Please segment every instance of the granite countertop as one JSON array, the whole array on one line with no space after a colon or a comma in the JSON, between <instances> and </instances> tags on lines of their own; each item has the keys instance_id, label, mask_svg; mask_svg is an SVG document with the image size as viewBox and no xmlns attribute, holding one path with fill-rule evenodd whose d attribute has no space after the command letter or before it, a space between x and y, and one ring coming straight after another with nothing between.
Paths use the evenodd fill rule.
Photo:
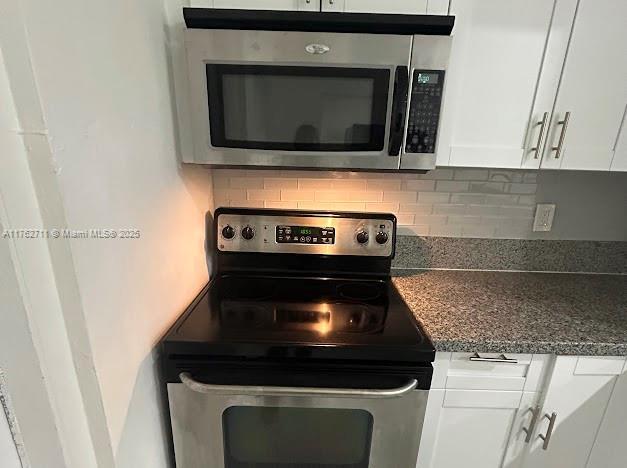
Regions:
<instances>
[{"instance_id":1,"label":"granite countertop","mask_svg":"<svg viewBox=\"0 0 627 468\"><path fill-rule=\"evenodd\" d=\"M438 351L533 353L551 353L569 355L627 355L627 275L617 275L470 271L439 270L393 270L393 281L417 319L429 335Z\"/></svg>"}]
</instances>

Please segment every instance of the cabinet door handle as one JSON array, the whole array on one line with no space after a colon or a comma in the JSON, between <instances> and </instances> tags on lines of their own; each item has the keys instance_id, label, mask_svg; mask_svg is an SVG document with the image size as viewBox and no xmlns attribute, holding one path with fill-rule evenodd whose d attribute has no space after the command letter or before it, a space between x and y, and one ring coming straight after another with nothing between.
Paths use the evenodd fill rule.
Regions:
<instances>
[{"instance_id":1,"label":"cabinet door handle","mask_svg":"<svg viewBox=\"0 0 627 468\"><path fill-rule=\"evenodd\" d=\"M533 433L539 417L541 410L539 405L534 408L530 408L529 410L532 414L532 418L529 425L529 428L521 428L526 434L525 443L529 443L531 441Z\"/></svg>"},{"instance_id":2,"label":"cabinet door handle","mask_svg":"<svg viewBox=\"0 0 627 468\"><path fill-rule=\"evenodd\" d=\"M489 362L507 363L512 364L517 364L519 360L512 358L507 358L503 353L498 357L481 357L478 353L474 353L474 355L469 358L470 361Z\"/></svg>"},{"instance_id":3,"label":"cabinet door handle","mask_svg":"<svg viewBox=\"0 0 627 468\"><path fill-rule=\"evenodd\" d=\"M546 435L541 435L537 436L544 441L542 448L543 450L547 450L548 448L557 417L557 413L553 412L549 417L549 414L545 414L544 417L549 420L549 425L547 430Z\"/></svg>"},{"instance_id":4,"label":"cabinet door handle","mask_svg":"<svg viewBox=\"0 0 627 468\"><path fill-rule=\"evenodd\" d=\"M563 120L557 122L556 125L562 125L562 128L557 146L552 146L552 150L556 152L555 159L558 159L561 155L563 148L565 137L570 117L570 112L566 112Z\"/></svg>"},{"instance_id":5,"label":"cabinet door handle","mask_svg":"<svg viewBox=\"0 0 627 468\"><path fill-rule=\"evenodd\" d=\"M537 141L536 146L531 148L534 153L534 159L538 159L541 151L545 130L546 125L548 118L548 112L544 112L542 120L536 123L536 126L540 125L540 129Z\"/></svg>"}]
</instances>

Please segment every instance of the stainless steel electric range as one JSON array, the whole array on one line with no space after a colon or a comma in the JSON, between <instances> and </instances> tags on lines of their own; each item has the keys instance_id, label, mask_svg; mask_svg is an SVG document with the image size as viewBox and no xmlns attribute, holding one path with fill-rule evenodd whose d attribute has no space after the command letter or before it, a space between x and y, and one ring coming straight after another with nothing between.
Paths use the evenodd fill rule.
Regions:
<instances>
[{"instance_id":1,"label":"stainless steel electric range","mask_svg":"<svg viewBox=\"0 0 627 468\"><path fill-rule=\"evenodd\" d=\"M209 285L203 290L163 339L162 349L177 468L404 468L415 467L435 351L389 278L396 236L396 219L392 214L321 212L219 208L214 215L215 263L217 273Z\"/></svg>"}]
</instances>

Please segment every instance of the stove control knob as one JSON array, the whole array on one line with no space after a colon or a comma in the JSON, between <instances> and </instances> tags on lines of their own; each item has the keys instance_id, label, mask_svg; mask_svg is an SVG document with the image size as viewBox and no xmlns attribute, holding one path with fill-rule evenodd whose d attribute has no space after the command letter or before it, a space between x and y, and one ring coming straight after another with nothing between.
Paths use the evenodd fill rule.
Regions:
<instances>
[{"instance_id":1,"label":"stove control knob","mask_svg":"<svg viewBox=\"0 0 627 468\"><path fill-rule=\"evenodd\" d=\"M369 237L368 232L364 230L359 230L356 235L356 239L359 244L364 244L368 243Z\"/></svg>"},{"instance_id":2,"label":"stove control knob","mask_svg":"<svg viewBox=\"0 0 627 468\"><path fill-rule=\"evenodd\" d=\"M389 237L387 233L383 231L379 231L381 232L378 232L375 239L378 244L383 244L387 243Z\"/></svg>"},{"instance_id":3,"label":"stove control knob","mask_svg":"<svg viewBox=\"0 0 627 468\"><path fill-rule=\"evenodd\" d=\"M255 234L254 230L251 226L247 226L243 228L241 232L242 237L247 240L251 240L254 236Z\"/></svg>"},{"instance_id":4,"label":"stove control knob","mask_svg":"<svg viewBox=\"0 0 627 468\"><path fill-rule=\"evenodd\" d=\"M235 235L235 230L232 226L228 225L226 225L222 230L222 237L226 239L232 239Z\"/></svg>"}]
</instances>

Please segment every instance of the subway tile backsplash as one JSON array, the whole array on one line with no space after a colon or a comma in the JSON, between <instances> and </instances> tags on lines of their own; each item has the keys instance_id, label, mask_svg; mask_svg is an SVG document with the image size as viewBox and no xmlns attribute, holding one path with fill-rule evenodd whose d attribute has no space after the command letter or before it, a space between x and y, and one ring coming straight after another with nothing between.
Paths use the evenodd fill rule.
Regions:
<instances>
[{"instance_id":1,"label":"subway tile backsplash","mask_svg":"<svg viewBox=\"0 0 627 468\"><path fill-rule=\"evenodd\" d=\"M472 169L459 169L445 168L432 171L426 174L401 174L268 170L219 169L212 171L215 206L259 207L293 209L315 209L394 212L398 218L399 234L423 236L526 239L532 237L532 223L534 215L537 171Z\"/></svg>"}]
</instances>

